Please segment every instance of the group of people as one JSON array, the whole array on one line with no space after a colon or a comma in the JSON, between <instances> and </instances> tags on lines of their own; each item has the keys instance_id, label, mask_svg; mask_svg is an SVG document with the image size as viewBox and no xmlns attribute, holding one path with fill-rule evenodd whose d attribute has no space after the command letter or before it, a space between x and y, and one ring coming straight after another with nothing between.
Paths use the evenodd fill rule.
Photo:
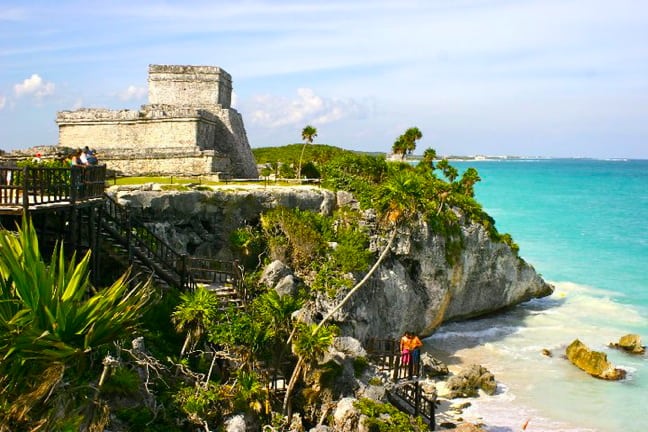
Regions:
<instances>
[{"instance_id":1,"label":"group of people","mask_svg":"<svg viewBox=\"0 0 648 432\"><path fill-rule=\"evenodd\" d=\"M73 153L69 155L66 160L70 166L79 166L98 165L98 159L95 151L90 149L87 145L82 149L78 149Z\"/></svg>"},{"instance_id":2,"label":"group of people","mask_svg":"<svg viewBox=\"0 0 648 432\"><path fill-rule=\"evenodd\" d=\"M423 344L419 337L411 332L410 331L406 331L400 340L401 362L402 365L409 365L411 361L411 364L418 365L420 358L420 348Z\"/></svg>"}]
</instances>

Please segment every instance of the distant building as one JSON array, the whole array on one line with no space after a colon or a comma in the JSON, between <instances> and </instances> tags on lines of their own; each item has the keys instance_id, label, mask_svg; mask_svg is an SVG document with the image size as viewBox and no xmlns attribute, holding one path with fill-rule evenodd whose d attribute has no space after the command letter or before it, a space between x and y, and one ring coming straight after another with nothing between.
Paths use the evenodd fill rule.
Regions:
<instances>
[{"instance_id":1,"label":"distant building","mask_svg":"<svg viewBox=\"0 0 648 432\"><path fill-rule=\"evenodd\" d=\"M257 178L258 173L245 131L241 114L231 107L232 80L230 75L219 67L207 66L149 65L148 78L148 103L137 110L82 109L58 112L56 121L59 128L59 146L74 148L88 147L96 150L101 161L111 169L127 175L146 174L177 175L204 175L217 174L238 178Z\"/></svg>"}]
</instances>

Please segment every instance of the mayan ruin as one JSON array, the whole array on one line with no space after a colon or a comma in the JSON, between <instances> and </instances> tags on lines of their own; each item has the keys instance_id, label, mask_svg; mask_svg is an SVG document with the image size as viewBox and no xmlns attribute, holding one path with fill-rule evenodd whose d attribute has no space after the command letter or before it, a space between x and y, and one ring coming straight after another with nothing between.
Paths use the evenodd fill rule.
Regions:
<instances>
[{"instance_id":1,"label":"mayan ruin","mask_svg":"<svg viewBox=\"0 0 648 432\"><path fill-rule=\"evenodd\" d=\"M77 110L58 112L56 120L59 130L59 147L82 148L86 146L96 150L109 169L124 175L206 175L235 178L253 178L259 176L244 127L242 116L231 105L232 81L230 74L216 66L149 65L148 76L148 104L142 105L139 110L112 110L100 108L82 108Z\"/></svg>"}]
</instances>

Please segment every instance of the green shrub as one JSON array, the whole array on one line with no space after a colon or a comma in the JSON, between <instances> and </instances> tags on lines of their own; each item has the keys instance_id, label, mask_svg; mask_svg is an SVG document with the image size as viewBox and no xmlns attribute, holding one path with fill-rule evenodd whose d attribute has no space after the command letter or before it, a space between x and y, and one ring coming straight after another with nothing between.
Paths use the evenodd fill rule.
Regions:
<instances>
[{"instance_id":1,"label":"green shrub","mask_svg":"<svg viewBox=\"0 0 648 432\"><path fill-rule=\"evenodd\" d=\"M373 377L368 380L368 384L374 386L382 386L383 384L382 380L378 377L374 376L376 377Z\"/></svg>"},{"instance_id":2,"label":"green shrub","mask_svg":"<svg viewBox=\"0 0 648 432\"><path fill-rule=\"evenodd\" d=\"M137 394L140 386L140 379L137 372L125 367L119 367L110 374L109 378L104 383L101 389L105 394L120 396L128 396Z\"/></svg>"},{"instance_id":3,"label":"green shrub","mask_svg":"<svg viewBox=\"0 0 648 432\"><path fill-rule=\"evenodd\" d=\"M353 363L354 373L355 377L359 377L368 367L369 363L366 357L358 357L354 358Z\"/></svg>"},{"instance_id":4,"label":"green shrub","mask_svg":"<svg viewBox=\"0 0 648 432\"><path fill-rule=\"evenodd\" d=\"M421 432L427 430L427 426L420 417L414 417L400 411L392 405L379 402L366 398L362 398L353 404L361 413L368 417L365 424L370 432Z\"/></svg>"},{"instance_id":5,"label":"green shrub","mask_svg":"<svg viewBox=\"0 0 648 432\"><path fill-rule=\"evenodd\" d=\"M127 407L115 410L115 416L121 421L128 424L131 430L149 430L148 425L154 418L153 414L150 410L143 406L136 406L134 407Z\"/></svg>"}]
</instances>

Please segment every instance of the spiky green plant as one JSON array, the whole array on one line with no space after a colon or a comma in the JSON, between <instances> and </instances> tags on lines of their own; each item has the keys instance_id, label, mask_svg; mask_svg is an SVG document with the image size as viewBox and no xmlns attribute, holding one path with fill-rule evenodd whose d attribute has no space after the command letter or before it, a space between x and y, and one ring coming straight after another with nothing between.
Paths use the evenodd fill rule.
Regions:
<instances>
[{"instance_id":1,"label":"spiky green plant","mask_svg":"<svg viewBox=\"0 0 648 432\"><path fill-rule=\"evenodd\" d=\"M180 355L183 356L188 348L191 342L197 342L204 333L206 328L215 318L218 311L218 298L215 294L208 291L203 285L199 285L194 291L181 294L181 302L176 308L172 315L172 319L178 331L187 333Z\"/></svg>"},{"instance_id":2,"label":"spiky green plant","mask_svg":"<svg viewBox=\"0 0 648 432\"><path fill-rule=\"evenodd\" d=\"M94 392L89 382L80 380L81 375L88 374L93 359L107 346L133 333L150 299L151 289L150 284L137 284L131 290L127 272L105 289L96 289L91 286L89 278L89 252L77 264L75 256L67 261L62 247L56 247L49 262L41 256L36 231L29 220L25 219L17 234L4 230L0 232L0 430L33 424L54 418L53 422L65 416L71 417L87 410L88 405L94 402L86 396Z\"/></svg>"}]
</instances>

